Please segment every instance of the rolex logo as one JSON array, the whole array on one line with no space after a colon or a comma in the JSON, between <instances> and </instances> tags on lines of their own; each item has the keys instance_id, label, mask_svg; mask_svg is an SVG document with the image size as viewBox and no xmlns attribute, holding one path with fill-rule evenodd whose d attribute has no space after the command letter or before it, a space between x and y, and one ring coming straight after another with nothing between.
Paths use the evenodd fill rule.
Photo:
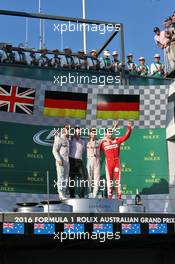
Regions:
<instances>
[{"instance_id":1,"label":"rolex logo","mask_svg":"<svg viewBox=\"0 0 175 264\"><path fill-rule=\"evenodd\" d=\"M126 163L122 163L121 165L123 169L124 168L126 167Z\"/></svg>"},{"instance_id":2,"label":"rolex logo","mask_svg":"<svg viewBox=\"0 0 175 264\"><path fill-rule=\"evenodd\" d=\"M37 177L38 175L38 173L37 172L33 172L33 177Z\"/></svg>"},{"instance_id":3,"label":"rolex logo","mask_svg":"<svg viewBox=\"0 0 175 264\"><path fill-rule=\"evenodd\" d=\"M125 186L123 186L123 190L126 190L128 188Z\"/></svg>"},{"instance_id":4,"label":"rolex logo","mask_svg":"<svg viewBox=\"0 0 175 264\"><path fill-rule=\"evenodd\" d=\"M155 153L153 152L155 151L150 151L150 156L153 157Z\"/></svg>"},{"instance_id":5,"label":"rolex logo","mask_svg":"<svg viewBox=\"0 0 175 264\"><path fill-rule=\"evenodd\" d=\"M8 158L4 158L4 163L8 163Z\"/></svg>"},{"instance_id":6,"label":"rolex logo","mask_svg":"<svg viewBox=\"0 0 175 264\"><path fill-rule=\"evenodd\" d=\"M151 176L152 179L155 179L156 177L155 173L152 173Z\"/></svg>"},{"instance_id":7,"label":"rolex logo","mask_svg":"<svg viewBox=\"0 0 175 264\"><path fill-rule=\"evenodd\" d=\"M37 154L38 150L37 152L37 149L33 149L33 154Z\"/></svg>"},{"instance_id":8,"label":"rolex logo","mask_svg":"<svg viewBox=\"0 0 175 264\"><path fill-rule=\"evenodd\" d=\"M4 183L5 188L6 187L8 186L8 182L6 180Z\"/></svg>"},{"instance_id":9,"label":"rolex logo","mask_svg":"<svg viewBox=\"0 0 175 264\"><path fill-rule=\"evenodd\" d=\"M153 130L149 130L149 135L153 135Z\"/></svg>"},{"instance_id":10,"label":"rolex logo","mask_svg":"<svg viewBox=\"0 0 175 264\"><path fill-rule=\"evenodd\" d=\"M9 140L7 139L9 138L7 134L5 134L4 137L5 140Z\"/></svg>"}]
</instances>

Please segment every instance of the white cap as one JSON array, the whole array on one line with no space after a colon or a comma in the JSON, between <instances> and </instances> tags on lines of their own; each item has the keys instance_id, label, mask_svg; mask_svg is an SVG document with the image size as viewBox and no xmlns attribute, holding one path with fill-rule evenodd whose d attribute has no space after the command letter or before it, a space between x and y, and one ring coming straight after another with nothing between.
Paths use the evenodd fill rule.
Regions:
<instances>
[{"instance_id":1,"label":"white cap","mask_svg":"<svg viewBox=\"0 0 175 264\"><path fill-rule=\"evenodd\" d=\"M109 51L108 50L104 50L103 54L105 54L103 55L109 57L110 55Z\"/></svg>"},{"instance_id":2,"label":"white cap","mask_svg":"<svg viewBox=\"0 0 175 264\"><path fill-rule=\"evenodd\" d=\"M139 60L140 61L141 60L145 60L145 58L144 57L140 57Z\"/></svg>"},{"instance_id":3,"label":"white cap","mask_svg":"<svg viewBox=\"0 0 175 264\"><path fill-rule=\"evenodd\" d=\"M115 56L113 55L118 55L118 52L117 51L113 51L112 55Z\"/></svg>"},{"instance_id":4,"label":"white cap","mask_svg":"<svg viewBox=\"0 0 175 264\"><path fill-rule=\"evenodd\" d=\"M160 54L156 54L155 53L154 58L160 58Z\"/></svg>"},{"instance_id":5,"label":"white cap","mask_svg":"<svg viewBox=\"0 0 175 264\"><path fill-rule=\"evenodd\" d=\"M132 55L134 54L130 53L126 56L129 57L134 56Z\"/></svg>"},{"instance_id":6,"label":"white cap","mask_svg":"<svg viewBox=\"0 0 175 264\"><path fill-rule=\"evenodd\" d=\"M98 52L94 49L93 48L90 52L90 53L94 52Z\"/></svg>"}]
</instances>

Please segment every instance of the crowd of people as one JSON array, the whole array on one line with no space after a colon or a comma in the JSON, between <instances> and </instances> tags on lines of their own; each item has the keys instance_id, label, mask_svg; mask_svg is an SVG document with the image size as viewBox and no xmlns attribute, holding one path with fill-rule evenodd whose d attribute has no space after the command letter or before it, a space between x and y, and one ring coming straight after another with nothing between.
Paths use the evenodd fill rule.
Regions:
<instances>
[{"instance_id":1,"label":"crowd of people","mask_svg":"<svg viewBox=\"0 0 175 264\"><path fill-rule=\"evenodd\" d=\"M104 70L110 72L120 72L123 68L132 75L162 77L164 76L164 65L160 61L160 55L156 53L154 57L154 61L149 67L146 63L145 57L140 57L137 64L134 62L132 53L127 54L127 60L125 66L123 67L119 59L119 55L117 51L113 51L111 55L109 50L104 50L101 58L98 57L98 53L95 49L91 50L88 54L85 54L83 50L80 50L74 55L69 47L64 48L63 52L61 52L57 49L55 49L51 52L44 48L39 51L32 49L26 51L23 47L19 47L15 49L13 49L12 45L5 45L2 49L0 53L0 62L3 63L18 64L35 66L42 67L50 67L59 69L63 68L72 69L90 70L99 71Z\"/></svg>"},{"instance_id":2,"label":"crowd of people","mask_svg":"<svg viewBox=\"0 0 175 264\"><path fill-rule=\"evenodd\" d=\"M154 27L153 32L154 30L155 35L154 38L155 42L159 48L161 48L164 52L165 59L165 63L169 63L172 69L173 68L175 67L175 10L172 15L164 19L164 29L161 31L159 27Z\"/></svg>"}]
</instances>

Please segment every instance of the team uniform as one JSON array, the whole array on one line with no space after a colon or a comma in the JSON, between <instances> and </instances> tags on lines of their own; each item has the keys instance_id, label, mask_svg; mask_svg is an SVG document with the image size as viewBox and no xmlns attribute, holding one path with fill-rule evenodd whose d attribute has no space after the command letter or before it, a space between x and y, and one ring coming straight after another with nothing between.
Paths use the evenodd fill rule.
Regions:
<instances>
[{"instance_id":1,"label":"team uniform","mask_svg":"<svg viewBox=\"0 0 175 264\"><path fill-rule=\"evenodd\" d=\"M56 161L57 179L57 187L58 193L60 198L64 197L66 193L66 186L65 181L66 183L68 182L69 172L69 139L63 134L62 136L58 135L55 136L52 152L54 156ZM59 165L58 162L58 161L62 161L63 162L63 166Z\"/></svg>"},{"instance_id":2,"label":"team uniform","mask_svg":"<svg viewBox=\"0 0 175 264\"><path fill-rule=\"evenodd\" d=\"M95 198L97 196L99 183L100 175L100 145L98 140L92 140L90 139L87 143L87 168L89 185L90 187L90 191L92 190L92 186L94 187L93 190L93 198Z\"/></svg>"},{"instance_id":3,"label":"team uniform","mask_svg":"<svg viewBox=\"0 0 175 264\"><path fill-rule=\"evenodd\" d=\"M87 58L86 57L80 58L81 57L77 57L73 60L75 61L75 66L76 64L77 68L82 69L87 69L87 64L81 64L83 63L87 63Z\"/></svg>"},{"instance_id":4,"label":"team uniform","mask_svg":"<svg viewBox=\"0 0 175 264\"><path fill-rule=\"evenodd\" d=\"M93 68L97 70L99 69L100 61L96 58L89 57L87 60L88 64L87 68L88 66L88 70L89 69Z\"/></svg>"},{"instance_id":5,"label":"team uniform","mask_svg":"<svg viewBox=\"0 0 175 264\"><path fill-rule=\"evenodd\" d=\"M112 63L112 68L114 72L119 72L121 68L121 62L118 60L113 60Z\"/></svg>"},{"instance_id":6,"label":"team uniform","mask_svg":"<svg viewBox=\"0 0 175 264\"><path fill-rule=\"evenodd\" d=\"M60 68L61 66L61 61L60 57L56 56L54 56L51 60L51 62L50 62L53 67L56 68Z\"/></svg>"},{"instance_id":7,"label":"team uniform","mask_svg":"<svg viewBox=\"0 0 175 264\"><path fill-rule=\"evenodd\" d=\"M104 57L106 58L102 58L100 62L100 68L104 70L109 70L111 66L111 59L108 57Z\"/></svg>"},{"instance_id":8,"label":"team uniform","mask_svg":"<svg viewBox=\"0 0 175 264\"><path fill-rule=\"evenodd\" d=\"M139 65L137 68L137 71L140 76L148 76L149 72L149 68L148 65L144 65L143 67L143 65Z\"/></svg>"},{"instance_id":9,"label":"team uniform","mask_svg":"<svg viewBox=\"0 0 175 264\"><path fill-rule=\"evenodd\" d=\"M120 199L121 197L121 187L120 180L121 182L120 176L121 178L120 167L120 146L124 141L128 139L131 133L131 126L128 126L128 129L125 135L121 137L112 139L108 141L104 139L101 144L101 148L104 152L106 159L106 170L107 186L108 198L110 199L112 198L113 188L112 183L113 179L115 179L116 189L116 193L118 198Z\"/></svg>"},{"instance_id":10,"label":"team uniform","mask_svg":"<svg viewBox=\"0 0 175 264\"><path fill-rule=\"evenodd\" d=\"M152 63L150 69L151 75L154 77L162 77L164 74L164 65L162 63L154 62L156 63Z\"/></svg>"},{"instance_id":11,"label":"team uniform","mask_svg":"<svg viewBox=\"0 0 175 264\"><path fill-rule=\"evenodd\" d=\"M75 64L74 60L72 56L63 56L61 59L61 67L64 67L66 65L70 65L70 66Z\"/></svg>"},{"instance_id":12,"label":"team uniform","mask_svg":"<svg viewBox=\"0 0 175 264\"><path fill-rule=\"evenodd\" d=\"M75 184L77 182L76 179L78 176L78 179L84 181L85 179L85 172L83 163L82 158L84 151L85 153L86 146L85 141L79 138L80 139L76 139L75 137L73 137L70 142L70 151L69 155L70 167L70 180L73 180ZM70 197L73 198L75 197L75 187L78 185L74 184L76 185L74 186L71 185L69 191L70 189ZM84 186L79 186L80 190L79 194L80 198L83 198L84 196Z\"/></svg>"},{"instance_id":13,"label":"team uniform","mask_svg":"<svg viewBox=\"0 0 175 264\"><path fill-rule=\"evenodd\" d=\"M131 75L137 75L138 74L137 69L137 64L136 64L133 62L127 62L126 67L126 68L129 72Z\"/></svg>"},{"instance_id":14,"label":"team uniform","mask_svg":"<svg viewBox=\"0 0 175 264\"><path fill-rule=\"evenodd\" d=\"M49 59L46 55L41 55L38 61L38 66L43 67L48 67L49 65L50 60Z\"/></svg>"}]
</instances>

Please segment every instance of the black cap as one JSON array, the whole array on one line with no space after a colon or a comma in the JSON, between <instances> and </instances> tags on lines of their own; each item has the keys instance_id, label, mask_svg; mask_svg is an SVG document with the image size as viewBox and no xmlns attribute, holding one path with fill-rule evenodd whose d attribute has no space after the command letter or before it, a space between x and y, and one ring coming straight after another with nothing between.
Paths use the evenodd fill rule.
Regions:
<instances>
[{"instance_id":1,"label":"black cap","mask_svg":"<svg viewBox=\"0 0 175 264\"><path fill-rule=\"evenodd\" d=\"M154 27L153 31L156 32L161 30L157 27Z\"/></svg>"}]
</instances>

